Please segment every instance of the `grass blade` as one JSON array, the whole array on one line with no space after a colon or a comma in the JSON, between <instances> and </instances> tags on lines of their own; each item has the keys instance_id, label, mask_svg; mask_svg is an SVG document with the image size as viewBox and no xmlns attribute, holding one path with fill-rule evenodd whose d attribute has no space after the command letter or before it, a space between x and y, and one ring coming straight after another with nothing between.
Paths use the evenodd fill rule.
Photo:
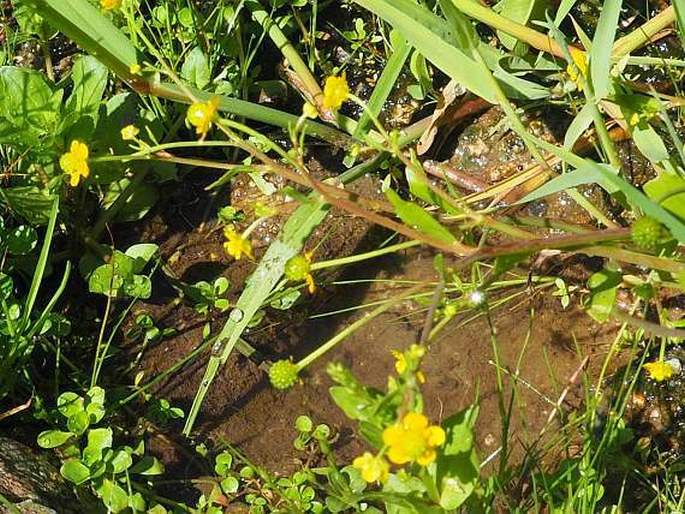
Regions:
<instances>
[{"instance_id":1,"label":"grass blade","mask_svg":"<svg viewBox=\"0 0 685 514\"><path fill-rule=\"evenodd\" d=\"M610 76L612 48L614 42L622 1L614 1L610 2L605 2L601 13L598 22L593 40L592 48L590 52L590 76L596 98L600 99L608 94L611 80Z\"/></svg>"},{"instance_id":2,"label":"grass blade","mask_svg":"<svg viewBox=\"0 0 685 514\"><path fill-rule=\"evenodd\" d=\"M311 231L322 222L328 211L328 205L314 200L300 206L285 224L278 239L270 245L257 268L248 280L244 289L226 323L217 338L200 386L195 396L183 429L183 434L190 435L203 401L218 372L228 359L236 343L257 311L280 280L287 261L300 252Z\"/></svg>"},{"instance_id":3,"label":"grass blade","mask_svg":"<svg viewBox=\"0 0 685 514\"><path fill-rule=\"evenodd\" d=\"M452 29L446 21L425 8L409 0L355 0L356 3L377 15L394 26L412 45L434 64L452 78L459 81L471 92L492 103L496 103L496 98L488 86L488 82L482 74L477 71L477 63L457 47L458 42L454 38Z\"/></svg>"}]
</instances>

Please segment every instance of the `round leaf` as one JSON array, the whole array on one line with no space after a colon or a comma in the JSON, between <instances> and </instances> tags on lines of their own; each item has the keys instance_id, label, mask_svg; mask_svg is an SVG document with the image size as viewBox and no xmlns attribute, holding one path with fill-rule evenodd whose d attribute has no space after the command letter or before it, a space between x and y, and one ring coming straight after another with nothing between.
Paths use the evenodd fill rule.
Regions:
<instances>
[{"instance_id":1,"label":"round leaf","mask_svg":"<svg viewBox=\"0 0 685 514\"><path fill-rule=\"evenodd\" d=\"M11 230L7 234L7 248L10 253L16 255L25 255L31 252L36 247L38 238L36 230L29 226L22 225Z\"/></svg>"},{"instance_id":2,"label":"round leaf","mask_svg":"<svg viewBox=\"0 0 685 514\"><path fill-rule=\"evenodd\" d=\"M239 481L234 477L230 476L222 480L220 484L222 491L226 494L233 494L237 492L239 487Z\"/></svg>"},{"instance_id":3,"label":"round leaf","mask_svg":"<svg viewBox=\"0 0 685 514\"><path fill-rule=\"evenodd\" d=\"M62 445L70 439L73 435L72 433L55 430L49 430L40 433L37 439L38 445L43 448L54 448L58 447Z\"/></svg>"},{"instance_id":4,"label":"round leaf","mask_svg":"<svg viewBox=\"0 0 685 514\"><path fill-rule=\"evenodd\" d=\"M77 485L81 484L90 478L90 471L79 459L70 459L63 463L60 469L60 474L69 481Z\"/></svg>"},{"instance_id":5,"label":"round leaf","mask_svg":"<svg viewBox=\"0 0 685 514\"><path fill-rule=\"evenodd\" d=\"M86 431L90 425L90 417L88 413L84 411L79 411L73 415L68 418L67 422L67 426L70 431L74 434L78 435L82 435Z\"/></svg>"}]
</instances>

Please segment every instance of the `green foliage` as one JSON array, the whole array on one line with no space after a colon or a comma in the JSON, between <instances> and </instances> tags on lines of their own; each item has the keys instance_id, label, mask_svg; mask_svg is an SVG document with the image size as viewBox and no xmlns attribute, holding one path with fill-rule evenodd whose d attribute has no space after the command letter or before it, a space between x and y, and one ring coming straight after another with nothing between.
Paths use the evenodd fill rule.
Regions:
<instances>
[{"instance_id":1,"label":"green foliage","mask_svg":"<svg viewBox=\"0 0 685 514\"><path fill-rule=\"evenodd\" d=\"M104 389L96 386L88 390L84 396L71 392L65 392L58 397L54 416L62 428L43 431L38 437L38 444L44 448L61 448L64 460L59 472L65 479L78 486L88 486L101 499L104 506L111 512L147 512L148 504L140 492L133 492L131 486L132 477L137 475L143 478L162 474L164 469L161 463L154 457L145 455L145 447L142 440L132 446L127 445L119 446L114 444L114 428L106 423L106 394Z\"/></svg>"},{"instance_id":2,"label":"green foliage","mask_svg":"<svg viewBox=\"0 0 685 514\"><path fill-rule=\"evenodd\" d=\"M158 249L157 245L146 243L131 246L123 253L115 249L109 262L96 267L88 276L88 284L90 292L98 293L115 298L125 296L137 298L149 298L152 292L152 286L150 277L142 274L145 268L156 253Z\"/></svg>"}]
</instances>

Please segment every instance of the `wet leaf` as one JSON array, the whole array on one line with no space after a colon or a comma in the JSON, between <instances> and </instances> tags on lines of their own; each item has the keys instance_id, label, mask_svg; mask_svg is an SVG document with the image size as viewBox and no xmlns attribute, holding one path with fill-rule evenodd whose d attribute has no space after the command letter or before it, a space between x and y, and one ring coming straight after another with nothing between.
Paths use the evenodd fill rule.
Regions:
<instances>
[{"instance_id":1,"label":"wet leaf","mask_svg":"<svg viewBox=\"0 0 685 514\"><path fill-rule=\"evenodd\" d=\"M87 437L88 441L88 447L102 451L112 447L113 437L113 432L111 428L107 427L108 428L97 428L89 430Z\"/></svg>"},{"instance_id":2,"label":"wet leaf","mask_svg":"<svg viewBox=\"0 0 685 514\"><path fill-rule=\"evenodd\" d=\"M128 494L123 488L114 482L108 479L104 479L100 485L95 488L98 495L102 500L106 507L107 507L112 511L116 513L122 511L128 507Z\"/></svg>"},{"instance_id":3,"label":"wet leaf","mask_svg":"<svg viewBox=\"0 0 685 514\"><path fill-rule=\"evenodd\" d=\"M68 418L67 423L67 427L73 434L81 436L88 428L90 424L90 417L88 413L84 411L79 411L74 414Z\"/></svg>"},{"instance_id":4,"label":"wet leaf","mask_svg":"<svg viewBox=\"0 0 685 514\"><path fill-rule=\"evenodd\" d=\"M58 411L65 417L68 418L83 410L84 406L84 401L81 396L73 392L65 392L58 397L57 404Z\"/></svg>"},{"instance_id":5,"label":"wet leaf","mask_svg":"<svg viewBox=\"0 0 685 514\"><path fill-rule=\"evenodd\" d=\"M38 445L43 448L54 448L58 447L62 445L70 439L74 435L70 432L65 432L57 430L49 430L40 433L37 439Z\"/></svg>"},{"instance_id":6,"label":"wet leaf","mask_svg":"<svg viewBox=\"0 0 685 514\"><path fill-rule=\"evenodd\" d=\"M36 247L38 238L36 230L32 227L25 225L21 225L11 230L6 233L6 242L8 251L12 254L17 255L25 255L31 252Z\"/></svg>"},{"instance_id":7,"label":"wet leaf","mask_svg":"<svg viewBox=\"0 0 685 514\"><path fill-rule=\"evenodd\" d=\"M620 285L623 276L618 272L606 270L601 270L591 276L587 283L591 291L587 312L592 318L601 323L606 321L610 316L613 309L618 285Z\"/></svg>"},{"instance_id":8,"label":"wet leaf","mask_svg":"<svg viewBox=\"0 0 685 514\"><path fill-rule=\"evenodd\" d=\"M146 456L136 463L130 470L131 473L138 474L146 476L151 476L160 475L164 473L164 466L156 457Z\"/></svg>"},{"instance_id":9,"label":"wet leaf","mask_svg":"<svg viewBox=\"0 0 685 514\"><path fill-rule=\"evenodd\" d=\"M79 459L69 459L63 463L60 469L60 474L67 480L77 485L81 484L88 480L90 476L90 471L88 467L83 464Z\"/></svg>"}]
</instances>

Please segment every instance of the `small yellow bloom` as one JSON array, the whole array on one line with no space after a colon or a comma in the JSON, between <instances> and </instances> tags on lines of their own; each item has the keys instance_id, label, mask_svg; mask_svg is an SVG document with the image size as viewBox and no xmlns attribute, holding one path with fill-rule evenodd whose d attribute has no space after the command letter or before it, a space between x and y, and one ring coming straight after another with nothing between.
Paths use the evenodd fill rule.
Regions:
<instances>
[{"instance_id":1,"label":"small yellow bloom","mask_svg":"<svg viewBox=\"0 0 685 514\"><path fill-rule=\"evenodd\" d=\"M217 108L220 100L217 95L207 102L197 102L192 104L188 109L186 117L188 123L196 128L196 133L203 139L205 138L211 127L217 113Z\"/></svg>"},{"instance_id":2,"label":"small yellow bloom","mask_svg":"<svg viewBox=\"0 0 685 514\"><path fill-rule=\"evenodd\" d=\"M587 78L588 64L585 52L574 47L569 48L573 62L567 66L567 72L572 80L576 83L579 91L582 91L583 87L583 83L579 78L579 73L583 78Z\"/></svg>"},{"instance_id":3,"label":"small yellow bloom","mask_svg":"<svg viewBox=\"0 0 685 514\"><path fill-rule=\"evenodd\" d=\"M243 254L253 260L252 246L251 242L238 233L233 226L230 225L225 227L224 234L227 240L223 246L226 252L237 260L240 260Z\"/></svg>"},{"instance_id":4,"label":"small yellow bloom","mask_svg":"<svg viewBox=\"0 0 685 514\"><path fill-rule=\"evenodd\" d=\"M121 6L122 2L122 0L100 0L100 4L102 9L106 11L109 11L117 9Z\"/></svg>"},{"instance_id":5,"label":"small yellow bloom","mask_svg":"<svg viewBox=\"0 0 685 514\"><path fill-rule=\"evenodd\" d=\"M347 100L349 93L349 87L347 83L345 74L338 76L331 76L326 79L323 91L323 106L328 109L337 110L341 107L342 103Z\"/></svg>"},{"instance_id":6,"label":"small yellow bloom","mask_svg":"<svg viewBox=\"0 0 685 514\"><path fill-rule=\"evenodd\" d=\"M355 458L353 462L353 466L361 471L361 475L364 481L368 483L377 482L375 481L383 482L387 479L389 470L389 465L385 459L381 456L375 456L369 452L365 452L362 456Z\"/></svg>"},{"instance_id":7,"label":"small yellow bloom","mask_svg":"<svg viewBox=\"0 0 685 514\"><path fill-rule=\"evenodd\" d=\"M139 133L139 129L135 126L130 124L121 129L121 136L123 140L135 140Z\"/></svg>"},{"instance_id":8,"label":"small yellow bloom","mask_svg":"<svg viewBox=\"0 0 685 514\"><path fill-rule=\"evenodd\" d=\"M396 358L395 367L398 374L401 375L407 370L408 364L407 357L415 362L422 358L425 354L425 347L413 343L405 353L394 350L391 350L392 355Z\"/></svg>"},{"instance_id":9,"label":"small yellow bloom","mask_svg":"<svg viewBox=\"0 0 685 514\"><path fill-rule=\"evenodd\" d=\"M423 467L435 461L437 454L435 448L441 446L446 441L446 435L443 429L435 424L430 426L427 417L420 413L412 412L405 415L403 421L385 429L382 436L384 444L389 447L388 454L389 460L396 464L404 464L408 462L416 462Z\"/></svg>"},{"instance_id":10,"label":"small yellow bloom","mask_svg":"<svg viewBox=\"0 0 685 514\"><path fill-rule=\"evenodd\" d=\"M133 75L137 75L141 73L142 69L139 63L134 63L129 66L129 72Z\"/></svg>"},{"instance_id":11,"label":"small yellow bloom","mask_svg":"<svg viewBox=\"0 0 685 514\"><path fill-rule=\"evenodd\" d=\"M674 375L675 371L674 367L670 363L662 361L656 361L654 362L646 363L642 366L647 372L650 378L658 382L670 379Z\"/></svg>"},{"instance_id":12,"label":"small yellow bloom","mask_svg":"<svg viewBox=\"0 0 685 514\"><path fill-rule=\"evenodd\" d=\"M61 167L66 174L70 175L70 185L74 187L78 185L80 179L88 177L90 172L88 164L88 159L89 151L86 144L74 139L71 143L69 152L62 155L59 162Z\"/></svg>"}]
</instances>

